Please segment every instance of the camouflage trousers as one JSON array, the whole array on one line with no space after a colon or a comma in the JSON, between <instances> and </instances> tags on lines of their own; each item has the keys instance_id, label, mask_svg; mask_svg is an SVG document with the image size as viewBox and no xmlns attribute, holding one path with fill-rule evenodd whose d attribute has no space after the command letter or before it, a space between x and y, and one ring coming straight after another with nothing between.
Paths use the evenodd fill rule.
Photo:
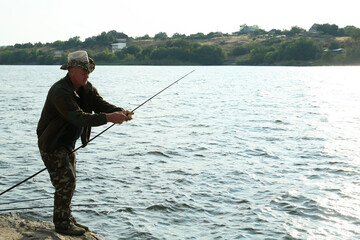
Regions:
<instances>
[{"instance_id":1,"label":"camouflage trousers","mask_svg":"<svg viewBox=\"0 0 360 240\"><path fill-rule=\"evenodd\" d=\"M59 147L51 153L40 150L41 157L49 173L52 184L55 189L54 200L54 204L53 221L55 226L60 227L65 227L69 225L72 218L71 211L71 202L74 192L76 185L76 166L75 153L71 153L67 148L63 147Z\"/></svg>"}]
</instances>

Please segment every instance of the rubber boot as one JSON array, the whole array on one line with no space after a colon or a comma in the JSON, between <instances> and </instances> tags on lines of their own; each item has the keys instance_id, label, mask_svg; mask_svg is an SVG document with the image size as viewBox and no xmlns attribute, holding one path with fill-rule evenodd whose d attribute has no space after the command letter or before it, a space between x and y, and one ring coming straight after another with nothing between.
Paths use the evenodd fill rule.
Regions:
<instances>
[{"instance_id":1,"label":"rubber boot","mask_svg":"<svg viewBox=\"0 0 360 240\"><path fill-rule=\"evenodd\" d=\"M66 227L59 226L55 226L55 230L56 232L64 235L79 236L84 234L85 233L85 229L77 226L75 224L71 223L70 224L70 225Z\"/></svg>"},{"instance_id":2,"label":"rubber boot","mask_svg":"<svg viewBox=\"0 0 360 240\"><path fill-rule=\"evenodd\" d=\"M89 228L88 227L77 222L75 218L71 215L70 217L70 221L75 225L79 227L84 229L85 231L89 231Z\"/></svg>"}]
</instances>

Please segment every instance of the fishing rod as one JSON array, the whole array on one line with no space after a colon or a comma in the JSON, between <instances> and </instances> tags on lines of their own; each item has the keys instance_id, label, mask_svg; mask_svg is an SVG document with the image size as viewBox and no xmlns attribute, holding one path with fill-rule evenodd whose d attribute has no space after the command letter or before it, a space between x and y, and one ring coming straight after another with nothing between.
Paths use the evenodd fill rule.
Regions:
<instances>
[{"instance_id":1,"label":"fishing rod","mask_svg":"<svg viewBox=\"0 0 360 240\"><path fill-rule=\"evenodd\" d=\"M154 98L167 89L181 80L195 71L196 70L192 70L192 71L188 73L174 82L169 85L151 97L149 98L145 101L132 110L131 112L134 112L139 108ZM113 127L117 123L114 123L108 127L98 134L88 141L87 144L89 143L108 130ZM80 146L74 150L73 151L72 153L77 151L79 149L85 146L83 145Z\"/></svg>"},{"instance_id":2,"label":"fishing rod","mask_svg":"<svg viewBox=\"0 0 360 240\"><path fill-rule=\"evenodd\" d=\"M188 73L175 81L152 96L132 110L131 112L134 112L142 106L160 94L167 89L195 71L196 70L193 70ZM0 192L0 196L13 189L27 181L44 171L47 169L45 168L44 168L31 176L22 181L6 190L1 193ZM107 131L115 125L117 124L115 123L114 123L108 127L92 138L86 143L89 143ZM68 154L71 154L82 148L86 146L83 144L74 150L70 153Z\"/></svg>"}]
</instances>

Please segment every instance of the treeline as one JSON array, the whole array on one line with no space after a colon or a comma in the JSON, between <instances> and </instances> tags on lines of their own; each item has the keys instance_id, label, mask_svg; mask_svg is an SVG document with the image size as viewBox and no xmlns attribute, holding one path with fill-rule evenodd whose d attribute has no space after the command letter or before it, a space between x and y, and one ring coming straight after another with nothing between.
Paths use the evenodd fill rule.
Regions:
<instances>
[{"instance_id":1,"label":"treeline","mask_svg":"<svg viewBox=\"0 0 360 240\"><path fill-rule=\"evenodd\" d=\"M134 39L125 34L114 31L104 32L96 36L87 38L82 42L79 37L72 37L67 41L56 41L52 43L20 44L0 49L0 64L61 64L66 62L67 54L73 50L84 49L88 51L89 56L93 57L98 64L122 64L183 65L187 64L210 65L236 64L243 65L302 65L315 64L320 65L335 64L360 64L360 29L353 26L341 28L334 24L314 24L309 31L296 26L288 30L281 30L273 29L267 32L256 25L250 26L245 24L240 26L240 30L231 34L216 33L212 32L208 34L198 33L187 36L183 34L176 33L169 37L165 32L160 32L153 37L146 35ZM224 49L227 39L245 35L250 39L238 43ZM113 53L111 49L111 44L116 43L120 39L127 39L127 47ZM224 39L219 43L211 40L218 38ZM152 44L135 45L141 42L146 42ZM205 40L208 44L203 44Z\"/></svg>"},{"instance_id":2,"label":"treeline","mask_svg":"<svg viewBox=\"0 0 360 240\"><path fill-rule=\"evenodd\" d=\"M293 26L290 30L286 30L273 29L269 31L265 31L258 26L257 25L249 26L245 24L241 25L239 31L232 34L235 35L243 35L248 34L254 37L263 35L274 36L284 36L291 37L301 35L307 35L311 34L313 36L317 34L321 35L325 35L337 37L346 37L346 36L350 37L355 36L360 37L360 29L354 26L347 26L343 28L339 28L336 24L326 24L314 24L308 31L302 28L297 26Z\"/></svg>"},{"instance_id":3,"label":"treeline","mask_svg":"<svg viewBox=\"0 0 360 240\"><path fill-rule=\"evenodd\" d=\"M114 30L107 32L103 32L99 35L87 38L82 43L79 36L73 37L64 42L59 40L52 43L46 43L44 44L40 42L34 44L30 43L20 44L15 44L12 48L16 49L43 48L49 48L59 50L67 50L77 48L81 48L86 49L104 47L108 48L111 44L116 42L118 38L119 39L126 39L130 38L125 34Z\"/></svg>"},{"instance_id":4,"label":"treeline","mask_svg":"<svg viewBox=\"0 0 360 240\"><path fill-rule=\"evenodd\" d=\"M97 63L104 64L150 64L154 65L159 64L188 64L211 65L221 65L225 63L227 59L227 53L220 47L212 45L201 45L197 43L192 43L184 39L182 35L178 34L173 38L168 38L166 33L159 33L154 36L154 40L165 40L165 44L159 44L150 46L143 49L140 46L132 45L114 53L111 50L111 44L117 42L118 39L127 39L131 42L127 35L114 31L110 31L106 33L104 32L95 37L88 38L82 43L79 37L70 38L68 41L57 41L53 43L43 44L39 43L32 45L31 43L23 44L15 44L14 47L9 47L0 51L0 64L60 64L66 62L67 54L73 49L86 49L90 57L94 58ZM63 52L61 56L55 56L55 50ZM196 34L192 38L199 38L203 34ZM214 37L214 34L208 34L208 38Z\"/></svg>"},{"instance_id":5,"label":"treeline","mask_svg":"<svg viewBox=\"0 0 360 240\"><path fill-rule=\"evenodd\" d=\"M201 45L197 43L192 43L186 40L181 39L173 40L174 39L166 41L166 43L155 46L150 46L143 49L140 46L134 45L124 48L114 53L108 51L104 51L98 54L94 54L94 58L101 63L108 63L141 64L189 64L212 65L223 65L227 59L227 53L220 47L212 45Z\"/></svg>"},{"instance_id":6,"label":"treeline","mask_svg":"<svg viewBox=\"0 0 360 240\"><path fill-rule=\"evenodd\" d=\"M88 50L89 56L96 60L96 64L135 64L158 65L196 64L201 65L221 65L225 63L227 59L227 53L220 47L212 45L201 45L197 43L190 43L189 41L180 39L178 40L169 40L164 44L156 46L151 46L144 49L138 46L134 45L126 47L121 50L114 53L108 49L99 52L95 52L92 50ZM0 64L20 65L23 64L43 64L48 65L57 64L61 64L66 62L68 52L64 52L60 57L55 57L54 51L46 51L40 50L23 48L25 49L7 49L0 51Z\"/></svg>"},{"instance_id":7,"label":"treeline","mask_svg":"<svg viewBox=\"0 0 360 240\"><path fill-rule=\"evenodd\" d=\"M283 40L280 38L270 38L260 42L253 44L244 45L235 47L231 53L233 56L239 56L247 54L248 58L238 60L236 64L243 65L329 65L360 64L360 29L352 26L348 26L344 28L340 28L336 25L324 24L322 25L314 24L310 33L298 27L294 27L289 31L284 31L281 33L286 33L287 38ZM250 33L245 24L240 32L245 31L254 36L258 32L256 29ZM336 37L351 37L344 40L336 40ZM276 33L273 30L268 33Z\"/></svg>"},{"instance_id":8,"label":"treeline","mask_svg":"<svg viewBox=\"0 0 360 240\"><path fill-rule=\"evenodd\" d=\"M0 64L5 65L45 65L62 64L66 62L67 57L64 55L61 57L55 57L54 51L48 50L42 50L29 48L23 49L11 49L7 48L7 49L0 50Z\"/></svg>"},{"instance_id":9,"label":"treeline","mask_svg":"<svg viewBox=\"0 0 360 240\"><path fill-rule=\"evenodd\" d=\"M113 30L108 32L103 32L99 35L87 38L82 42L78 36L70 38L66 41L61 41L59 40L52 43L46 43L44 44L40 42L34 44L30 43L20 44L16 44L13 46L8 47L14 49L45 48L50 48L58 50L67 50L76 48L89 49L110 48L111 44L116 43L120 39L125 39L129 41L134 40L180 40L178 39L187 40L192 40L211 39L217 37L228 36L232 36L228 34L217 33L213 32L206 34L200 33L192 34L188 36L184 34L176 33L170 38L165 32L160 32L151 37L147 34L141 37L132 38L125 34Z\"/></svg>"},{"instance_id":10,"label":"treeline","mask_svg":"<svg viewBox=\"0 0 360 240\"><path fill-rule=\"evenodd\" d=\"M246 46L235 47L231 54L237 56L247 54L247 58L236 61L238 65L339 65L360 64L360 41L353 39L349 39L343 42L332 40L327 43L316 40L306 37L302 37L291 40L271 43L265 41L261 43L253 44Z\"/></svg>"}]
</instances>

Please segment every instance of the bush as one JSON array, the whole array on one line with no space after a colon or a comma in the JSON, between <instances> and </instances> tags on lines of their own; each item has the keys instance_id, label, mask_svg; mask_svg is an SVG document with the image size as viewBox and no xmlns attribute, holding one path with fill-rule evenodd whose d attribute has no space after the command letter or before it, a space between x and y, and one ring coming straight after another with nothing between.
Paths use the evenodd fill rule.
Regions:
<instances>
[{"instance_id":1,"label":"bush","mask_svg":"<svg viewBox=\"0 0 360 240\"><path fill-rule=\"evenodd\" d=\"M340 42L339 42L335 40L334 40L330 42L328 48L330 50L336 49L340 48Z\"/></svg>"},{"instance_id":2,"label":"bush","mask_svg":"<svg viewBox=\"0 0 360 240\"><path fill-rule=\"evenodd\" d=\"M209 65L223 65L227 58L227 56L225 52L222 48L216 46L210 45L202 45L194 51L194 58L193 56L194 61L200 64Z\"/></svg>"},{"instance_id":3,"label":"bush","mask_svg":"<svg viewBox=\"0 0 360 240\"><path fill-rule=\"evenodd\" d=\"M94 57L96 61L101 63L108 62L112 62L116 60L115 54L109 51L109 50L105 50L95 55Z\"/></svg>"},{"instance_id":4,"label":"bush","mask_svg":"<svg viewBox=\"0 0 360 240\"><path fill-rule=\"evenodd\" d=\"M346 42L346 50L345 54L346 56L346 60L345 60L348 64L359 63L360 63L360 43L359 41L355 41L351 40Z\"/></svg>"},{"instance_id":5,"label":"bush","mask_svg":"<svg viewBox=\"0 0 360 240\"><path fill-rule=\"evenodd\" d=\"M273 51L273 48L264 46L260 46L255 48L250 51L249 59L249 63L254 64L254 65L261 64L265 63L265 57L267 53Z\"/></svg>"},{"instance_id":6,"label":"bush","mask_svg":"<svg viewBox=\"0 0 360 240\"><path fill-rule=\"evenodd\" d=\"M248 48L244 46L238 46L234 48L231 53L234 56L238 56L242 55L247 54L250 52Z\"/></svg>"},{"instance_id":7,"label":"bush","mask_svg":"<svg viewBox=\"0 0 360 240\"><path fill-rule=\"evenodd\" d=\"M321 53L320 52L320 48L318 44L318 43L313 40L305 38L299 38L301 39L292 40L292 41L281 44L279 51L280 52L280 56L279 56L281 60L295 60L306 61L311 60L316 58L317 54Z\"/></svg>"}]
</instances>

